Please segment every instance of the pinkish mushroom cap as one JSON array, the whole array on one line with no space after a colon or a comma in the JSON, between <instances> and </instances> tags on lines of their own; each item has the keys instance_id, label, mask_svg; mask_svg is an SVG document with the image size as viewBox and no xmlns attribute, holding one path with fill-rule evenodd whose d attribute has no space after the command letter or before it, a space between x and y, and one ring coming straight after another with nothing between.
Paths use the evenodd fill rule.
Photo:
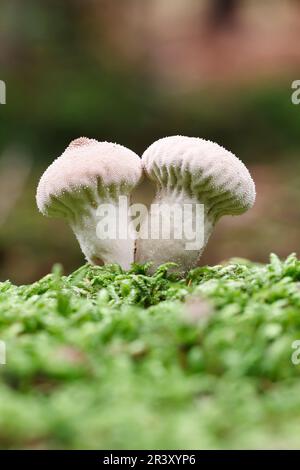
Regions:
<instances>
[{"instance_id":1,"label":"pinkish mushroom cap","mask_svg":"<svg viewBox=\"0 0 300 470\"><path fill-rule=\"evenodd\" d=\"M38 208L44 215L58 217L77 217L76 204L83 205L88 202L94 207L100 200L114 198L121 194L129 194L140 181L142 176L141 159L132 151L121 145L107 142L98 142L97 140L81 137L71 142L63 154L54 161L43 174L38 185L36 197Z\"/></svg>"}]
</instances>

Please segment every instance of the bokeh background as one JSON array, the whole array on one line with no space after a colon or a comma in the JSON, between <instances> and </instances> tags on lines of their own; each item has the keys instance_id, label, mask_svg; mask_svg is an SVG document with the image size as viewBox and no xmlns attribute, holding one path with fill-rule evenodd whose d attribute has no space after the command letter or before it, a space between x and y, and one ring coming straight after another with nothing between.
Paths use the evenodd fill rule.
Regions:
<instances>
[{"instance_id":1,"label":"bokeh background","mask_svg":"<svg viewBox=\"0 0 300 470\"><path fill-rule=\"evenodd\" d=\"M249 167L256 182L258 196L256 206L244 216L223 218L214 232L202 261L212 265L230 257L245 257L257 261L266 261L272 251L283 257L292 252L300 252L300 106L291 104L292 82L300 77L300 0L26 0L0 0L0 79L7 83L7 104L0 107L0 280L9 279L17 283L29 283L49 272L54 262L61 262L66 274L83 263L83 257L71 231L64 222L45 218L38 213L35 201L35 191L39 177L51 161L59 155L72 139L82 136L118 142L141 154L150 143L163 136L175 134L198 136L214 140L236 153Z\"/></svg>"}]
</instances>

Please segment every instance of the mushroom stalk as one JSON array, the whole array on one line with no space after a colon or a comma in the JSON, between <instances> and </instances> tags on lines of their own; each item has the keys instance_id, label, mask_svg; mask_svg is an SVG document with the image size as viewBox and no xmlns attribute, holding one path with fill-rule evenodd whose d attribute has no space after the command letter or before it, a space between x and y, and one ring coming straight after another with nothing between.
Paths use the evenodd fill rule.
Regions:
<instances>
[{"instance_id":1,"label":"mushroom stalk","mask_svg":"<svg viewBox=\"0 0 300 470\"><path fill-rule=\"evenodd\" d=\"M102 199L94 197L98 204L97 207L90 206L81 216L69 221L70 225L88 262L98 265L117 263L124 269L128 270L134 261L135 239L135 233L127 208L130 203L130 199L124 195L119 197L119 199L113 198Z\"/></svg>"},{"instance_id":2,"label":"mushroom stalk","mask_svg":"<svg viewBox=\"0 0 300 470\"><path fill-rule=\"evenodd\" d=\"M183 189L176 191L168 189L164 189L160 190L153 200L150 211L150 216L145 218L142 222L137 243L136 258L141 264L151 260L152 264L152 271L161 264L171 261L176 263L180 268L186 271L195 265L201 256L216 223L216 219L214 215L210 214L204 202L196 198L191 196Z\"/></svg>"}]
</instances>

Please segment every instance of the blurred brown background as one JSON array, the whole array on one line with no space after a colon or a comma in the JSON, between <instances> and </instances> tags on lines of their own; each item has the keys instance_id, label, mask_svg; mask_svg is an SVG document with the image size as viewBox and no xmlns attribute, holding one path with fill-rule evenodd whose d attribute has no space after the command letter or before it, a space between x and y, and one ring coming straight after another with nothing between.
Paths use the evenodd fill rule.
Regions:
<instances>
[{"instance_id":1,"label":"blurred brown background","mask_svg":"<svg viewBox=\"0 0 300 470\"><path fill-rule=\"evenodd\" d=\"M266 261L271 250L283 257L294 251L300 252L300 106L293 105L291 83L300 77L300 0L26 0L2 0L0 7L0 79L7 83L7 104L0 107L0 279L9 279L18 283L30 282L47 273L54 262L61 262L67 273L82 264L83 258L74 236L64 222L44 218L38 213L35 202L35 190L40 175L54 158L58 156L72 139L82 135L121 143L141 154L150 143L165 135L182 134L212 139L236 153L249 167L256 181L258 197L255 208L242 217L221 219L208 246L202 262L212 264L230 257L246 257L252 260Z\"/></svg>"}]
</instances>

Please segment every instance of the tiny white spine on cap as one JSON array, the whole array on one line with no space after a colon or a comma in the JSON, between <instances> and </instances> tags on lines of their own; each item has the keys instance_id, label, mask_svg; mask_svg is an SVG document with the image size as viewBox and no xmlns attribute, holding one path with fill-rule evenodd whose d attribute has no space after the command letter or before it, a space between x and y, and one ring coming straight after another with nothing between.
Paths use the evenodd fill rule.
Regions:
<instances>
[{"instance_id":1,"label":"tiny white spine on cap","mask_svg":"<svg viewBox=\"0 0 300 470\"><path fill-rule=\"evenodd\" d=\"M115 210L110 217L120 217L119 198L125 199L129 207L131 192L141 181L142 175L141 159L134 152L120 145L82 137L70 143L64 153L53 162L43 174L38 185L36 197L38 208L45 215L66 219L73 231L87 260L93 264L119 263L123 269L129 269L134 259L135 243L129 215L124 223L128 225L128 237L114 239L102 237L98 229L99 215L98 209L103 204L111 204Z\"/></svg>"},{"instance_id":2,"label":"tiny white spine on cap","mask_svg":"<svg viewBox=\"0 0 300 470\"><path fill-rule=\"evenodd\" d=\"M138 237L137 246L136 261L141 262L153 261L152 271L162 263L172 261L177 263L180 271L186 271L196 266L218 219L223 215L236 215L241 214L253 206L255 199L255 186L250 174L244 164L234 155L221 146L213 142L198 138L182 136L171 136L156 141L145 151L142 157L142 163L145 174L156 186L156 194L152 202L153 206L165 204L172 208L179 207L183 208L185 204L195 205L203 203L204 211L204 226L198 228L203 229L203 243L201 249L193 250L186 250L187 241L183 238L166 240L161 238L161 232L155 235L155 239ZM149 230L149 226L159 226L158 219L160 215L158 209L150 212L150 219L145 219L141 226L140 233ZM171 211L170 223L174 234L176 230L176 220ZM191 218L195 218L194 211Z\"/></svg>"}]
</instances>

